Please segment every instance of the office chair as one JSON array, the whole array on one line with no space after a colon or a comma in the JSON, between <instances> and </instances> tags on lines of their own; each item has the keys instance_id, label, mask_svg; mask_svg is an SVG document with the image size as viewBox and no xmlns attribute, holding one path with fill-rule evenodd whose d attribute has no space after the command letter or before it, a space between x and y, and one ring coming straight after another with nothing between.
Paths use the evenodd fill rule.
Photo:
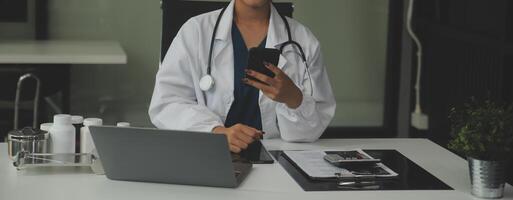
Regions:
<instances>
[{"instance_id":1,"label":"office chair","mask_svg":"<svg viewBox=\"0 0 513 200\"><path fill-rule=\"evenodd\" d=\"M198 1L170 0L162 0L161 4L162 8L162 13L163 17L162 24L161 56L161 61L163 60L171 43L173 39L176 35L183 24L190 18L198 15L204 13L215 10L220 9L228 5L229 2ZM277 9L280 14L290 17L292 17L292 15L294 8L292 3L281 3L274 3L274 5Z\"/></svg>"}]
</instances>

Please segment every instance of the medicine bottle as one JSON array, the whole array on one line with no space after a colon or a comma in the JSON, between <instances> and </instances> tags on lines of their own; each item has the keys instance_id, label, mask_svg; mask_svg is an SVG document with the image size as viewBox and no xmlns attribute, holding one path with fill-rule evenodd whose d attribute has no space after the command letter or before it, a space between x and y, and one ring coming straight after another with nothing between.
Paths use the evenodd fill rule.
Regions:
<instances>
[{"instance_id":1,"label":"medicine bottle","mask_svg":"<svg viewBox=\"0 0 513 200\"><path fill-rule=\"evenodd\" d=\"M117 127L130 127L130 123L128 122L118 122L117 125Z\"/></svg>"},{"instance_id":2,"label":"medicine bottle","mask_svg":"<svg viewBox=\"0 0 513 200\"><path fill-rule=\"evenodd\" d=\"M44 123L40 124L40 130L47 131L48 133L50 129L53 124L54 123Z\"/></svg>"},{"instance_id":3,"label":"medicine bottle","mask_svg":"<svg viewBox=\"0 0 513 200\"><path fill-rule=\"evenodd\" d=\"M71 116L72 125L74 126L75 130L75 153L80 153L80 133L82 126L83 128L83 123L84 119L82 116L74 115L75 116Z\"/></svg>"},{"instance_id":4,"label":"medicine bottle","mask_svg":"<svg viewBox=\"0 0 513 200\"><path fill-rule=\"evenodd\" d=\"M103 123L102 119L98 118L86 118L83 123L84 125L81 129L80 138L81 136L80 153L92 153L95 148L95 147L89 128L89 126L99 126L103 125Z\"/></svg>"},{"instance_id":5,"label":"medicine bottle","mask_svg":"<svg viewBox=\"0 0 513 200\"><path fill-rule=\"evenodd\" d=\"M49 130L50 134L50 148L51 153L75 153L75 130L71 123L71 116L66 114L59 114L54 116L53 124Z\"/></svg>"}]
</instances>

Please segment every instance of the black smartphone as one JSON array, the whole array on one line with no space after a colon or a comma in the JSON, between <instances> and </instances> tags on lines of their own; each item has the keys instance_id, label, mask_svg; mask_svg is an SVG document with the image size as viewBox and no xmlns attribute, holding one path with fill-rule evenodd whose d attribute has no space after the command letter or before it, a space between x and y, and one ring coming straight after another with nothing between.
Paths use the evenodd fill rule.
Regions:
<instances>
[{"instance_id":1,"label":"black smartphone","mask_svg":"<svg viewBox=\"0 0 513 200\"><path fill-rule=\"evenodd\" d=\"M262 48L252 48L249 50L248 63L248 69L250 69L258 72L268 76L272 78L274 77L274 73L267 68L265 67L264 62L270 63L276 66L278 65L280 55L280 51L278 49ZM255 80L255 78L246 75L246 78L251 78L249 79Z\"/></svg>"}]
</instances>

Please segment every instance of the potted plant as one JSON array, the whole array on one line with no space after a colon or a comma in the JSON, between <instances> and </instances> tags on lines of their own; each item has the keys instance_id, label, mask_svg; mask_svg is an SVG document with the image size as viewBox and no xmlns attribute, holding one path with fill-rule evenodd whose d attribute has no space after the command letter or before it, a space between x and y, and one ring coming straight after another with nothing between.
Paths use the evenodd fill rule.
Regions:
<instances>
[{"instance_id":1,"label":"potted plant","mask_svg":"<svg viewBox=\"0 0 513 200\"><path fill-rule=\"evenodd\" d=\"M512 157L513 149L513 104L502 104L491 100L477 101L474 97L472 100L460 107L450 109L449 117L451 122L451 133L454 138L449 144L449 148L466 156L468 161L473 195L482 198L502 198L506 175L507 161Z\"/></svg>"}]
</instances>

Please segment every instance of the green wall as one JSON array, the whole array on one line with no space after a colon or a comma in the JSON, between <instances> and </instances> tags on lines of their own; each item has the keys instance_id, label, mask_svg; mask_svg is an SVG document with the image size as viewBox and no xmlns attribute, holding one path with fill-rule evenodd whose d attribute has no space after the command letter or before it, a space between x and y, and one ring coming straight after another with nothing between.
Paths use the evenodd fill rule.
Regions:
<instances>
[{"instance_id":1,"label":"green wall","mask_svg":"<svg viewBox=\"0 0 513 200\"><path fill-rule=\"evenodd\" d=\"M28 3L27 14L27 21L25 22L0 22L0 40L19 39L17 40L22 39L29 40L34 38L35 32L35 18L34 14L35 8L35 0L30 0L26 3Z\"/></svg>"},{"instance_id":2,"label":"green wall","mask_svg":"<svg viewBox=\"0 0 513 200\"><path fill-rule=\"evenodd\" d=\"M158 70L160 47L161 17L160 0L50 0L49 10L50 14L50 20L49 27L51 39L100 40L114 40L119 41L126 52L129 64L123 65L73 65L71 72L72 113L90 116L99 116L109 123L114 123L118 121L128 121L140 126L147 126L151 125L147 114L147 110L153 88L155 74Z\"/></svg>"},{"instance_id":3,"label":"green wall","mask_svg":"<svg viewBox=\"0 0 513 200\"><path fill-rule=\"evenodd\" d=\"M128 65L77 65L72 67L72 112L92 116L98 115L113 123L117 121L129 121L141 126L150 126L147 110L153 88L155 74L158 68L160 48L161 13L159 0L50 0L50 34L52 39L102 39L119 41L127 53ZM337 112L332 125L354 126L381 125L383 109L388 7L388 1L380 0L282 0L295 3L294 17L310 28L320 40L337 101Z\"/></svg>"},{"instance_id":4,"label":"green wall","mask_svg":"<svg viewBox=\"0 0 513 200\"><path fill-rule=\"evenodd\" d=\"M294 6L294 17L312 30L321 43L321 47L337 101L337 110L331 126L381 126L383 120L385 81L386 55L387 40L388 0L274 0L274 2L292 2Z\"/></svg>"},{"instance_id":5,"label":"green wall","mask_svg":"<svg viewBox=\"0 0 513 200\"><path fill-rule=\"evenodd\" d=\"M278 0L286 2L293 2L295 6L294 18L308 26L321 42L321 47L337 101L337 110L331 125L338 126L382 126L386 60L388 5L388 0L320 0L316 1L306 0Z\"/></svg>"}]
</instances>

